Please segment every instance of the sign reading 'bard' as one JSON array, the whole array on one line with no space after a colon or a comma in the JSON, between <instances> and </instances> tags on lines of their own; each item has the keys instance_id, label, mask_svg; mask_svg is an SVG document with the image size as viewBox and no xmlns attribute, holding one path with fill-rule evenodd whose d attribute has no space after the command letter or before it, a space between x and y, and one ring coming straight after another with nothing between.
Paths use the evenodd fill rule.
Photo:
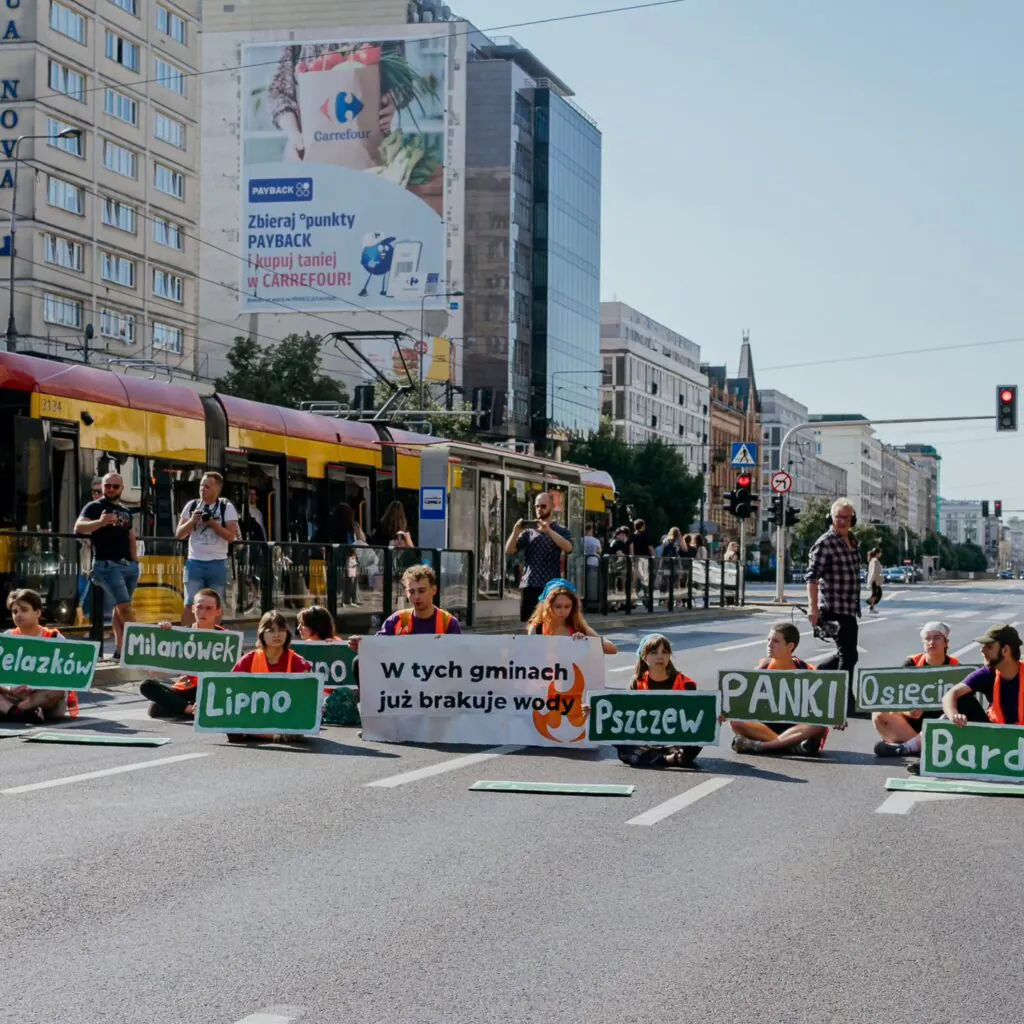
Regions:
<instances>
[{"instance_id":1,"label":"sign reading 'bard'","mask_svg":"<svg viewBox=\"0 0 1024 1024\"><path fill-rule=\"evenodd\" d=\"M323 690L320 678L314 674L256 673L203 674L199 680L194 727L197 732L257 734L317 735L320 730Z\"/></svg>"},{"instance_id":2,"label":"sign reading 'bard'","mask_svg":"<svg viewBox=\"0 0 1024 1024\"><path fill-rule=\"evenodd\" d=\"M159 626L139 623L128 623L125 628L121 662L122 666L171 673L186 673L195 675L203 672L230 671L241 656L244 638L242 632L190 629L180 628L164 629Z\"/></svg>"},{"instance_id":3,"label":"sign reading 'bard'","mask_svg":"<svg viewBox=\"0 0 1024 1024\"><path fill-rule=\"evenodd\" d=\"M858 710L872 712L881 711L940 710L945 693L963 681L977 667L976 665L912 668L862 669L858 672L856 696Z\"/></svg>"},{"instance_id":4,"label":"sign reading 'bard'","mask_svg":"<svg viewBox=\"0 0 1024 1024\"><path fill-rule=\"evenodd\" d=\"M100 645L94 642L71 640L60 638L51 639L5 635L0 635L0 679L6 687L27 686L36 689L47 689L85 691L92 685Z\"/></svg>"},{"instance_id":5,"label":"sign reading 'bard'","mask_svg":"<svg viewBox=\"0 0 1024 1024\"><path fill-rule=\"evenodd\" d=\"M825 671L797 669L793 671L763 670L720 670L719 687L722 697L722 714L729 720L759 722L788 722L834 726L845 724L849 675L844 671Z\"/></svg>"},{"instance_id":6,"label":"sign reading 'bard'","mask_svg":"<svg viewBox=\"0 0 1024 1024\"><path fill-rule=\"evenodd\" d=\"M1024 727L1004 725L970 724L961 726L942 720L928 720L923 723L920 772L921 776L935 776L955 779L1024 782Z\"/></svg>"},{"instance_id":7,"label":"sign reading 'bard'","mask_svg":"<svg viewBox=\"0 0 1024 1024\"><path fill-rule=\"evenodd\" d=\"M638 745L714 745L718 742L720 698L718 692L676 691L604 691L588 694L590 713L588 721L588 739L594 744Z\"/></svg>"}]
</instances>

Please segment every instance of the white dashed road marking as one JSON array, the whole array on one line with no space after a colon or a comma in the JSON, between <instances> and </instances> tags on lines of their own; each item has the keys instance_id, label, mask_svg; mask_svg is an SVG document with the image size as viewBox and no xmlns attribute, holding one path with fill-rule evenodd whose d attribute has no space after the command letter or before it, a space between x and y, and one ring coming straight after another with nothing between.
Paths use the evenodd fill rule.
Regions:
<instances>
[{"instance_id":1,"label":"white dashed road marking","mask_svg":"<svg viewBox=\"0 0 1024 1024\"><path fill-rule=\"evenodd\" d=\"M210 756L210 753L189 753L126 765L30 784L0 790L0 794L13 795L33 791L53 788L98 778L141 770Z\"/></svg>"},{"instance_id":2,"label":"white dashed road marking","mask_svg":"<svg viewBox=\"0 0 1024 1024\"><path fill-rule=\"evenodd\" d=\"M628 825L647 826L653 826L664 819L720 789L734 781L733 777L718 776L710 778L694 787L674 797L627 821Z\"/></svg>"},{"instance_id":3,"label":"white dashed road marking","mask_svg":"<svg viewBox=\"0 0 1024 1024\"><path fill-rule=\"evenodd\" d=\"M366 784L370 788L392 788L433 776L473 765L497 757L512 753L523 748L519 746L502 746L487 751L466 755L382 779Z\"/></svg>"}]
</instances>

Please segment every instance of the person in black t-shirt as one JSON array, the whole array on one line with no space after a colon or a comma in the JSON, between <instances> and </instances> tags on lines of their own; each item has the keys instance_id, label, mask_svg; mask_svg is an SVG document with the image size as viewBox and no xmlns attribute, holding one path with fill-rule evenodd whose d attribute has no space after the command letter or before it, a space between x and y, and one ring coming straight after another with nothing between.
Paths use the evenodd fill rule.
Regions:
<instances>
[{"instance_id":1,"label":"person in black t-shirt","mask_svg":"<svg viewBox=\"0 0 1024 1024\"><path fill-rule=\"evenodd\" d=\"M93 550L92 582L108 594L114 605L112 623L115 639L114 659L119 659L122 646L124 623L135 620L131 600L139 579L139 567L131 511L120 503L124 482L119 474L109 472L103 479L103 497L97 501L91 501L84 507L75 523L74 531L77 535L89 537Z\"/></svg>"}]
</instances>

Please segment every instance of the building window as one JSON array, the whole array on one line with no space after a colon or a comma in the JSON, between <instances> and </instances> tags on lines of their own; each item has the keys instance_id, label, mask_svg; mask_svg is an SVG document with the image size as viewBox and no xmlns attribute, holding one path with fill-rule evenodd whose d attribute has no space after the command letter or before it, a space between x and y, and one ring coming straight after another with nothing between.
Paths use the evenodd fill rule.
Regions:
<instances>
[{"instance_id":1,"label":"building window","mask_svg":"<svg viewBox=\"0 0 1024 1024\"><path fill-rule=\"evenodd\" d=\"M164 270L153 269L153 295L178 303L183 302L183 279Z\"/></svg>"},{"instance_id":2,"label":"building window","mask_svg":"<svg viewBox=\"0 0 1024 1024\"><path fill-rule=\"evenodd\" d=\"M125 232L135 234L137 219L135 208L127 203L104 197L103 204L103 223Z\"/></svg>"},{"instance_id":3,"label":"building window","mask_svg":"<svg viewBox=\"0 0 1024 1024\"><path fill-rule=\"evenodd\" d=\"M184 19L177 14L158 4L156 11L156 24L159 31L182 44L187 44L187 25Z\"/></svg>"},{"instance_id":4,"label":"building window","mask_svg":"<svg viewBox=\"0 0 1024 1024\"><path fill-rule=\"evenodd\" d=\"M140 67L140 51L139 46L108 30L106 36L106 56L110 59L133 71L138 72Z\"/></svg>"},{"instance_id":5,"label":"building window","mask_svg":"<svg viewBox=\"0 0 1024 1024\"><path fill-rule=\"evenodd\" d=\"M134 261L107 253L102 253L102 279L130 288L135 287L135 265Z\"/></svg>"},{"instance_id":6,"label":"building window","mask_svg":"<svg viewBox=\"0 0 1024 1024\"><path fill-rule=\"evenodd\" d=\"M110 0L114 5L134 16L137 16L137 0Z\"/></svg>"},{"instance_id":7,"label":"building window","mask_svg":"<svg viewBox=\"0 0 1024 1024\"><path fill-rule=\"evenodd\" d=\"M153 238L156 243L179 250L184 250L183 231L181 226L162 217L157 216L153 217Z\"/></svg>"},{"instance_id":8,"label":"building window","mask_svg":"<svg viewBox=\"0 0 1024 1024\"><path fill-rule=\"evenodd\" d=\"M81 244L53 235L45 235L45 258L46 262L71 270L82 272L84 268L84 261L83 248Z\"/></svg>"},{"instance_id":9,"label":"building window","mask_svg":"<svg viewBox=\"0 0 1024 1024\"><path fill-rule=\"evenodd\" d=\"M55 61L49 61L49 83L50 89L83 103L85 102L85 75Z\"/></svg>"},{"instance_id":10,"label":"building window","mask_svg":"<svg viewBox=\"0 0 1024 1024\"><path fill-rule=\"evenodd\" d=\"M104 140L103 147L103 163L106 168L118 174L131 178L137 178L137 154L108 140Z\"/></svg>"},{"instance_id":11,"label":"building window","mask_svg":"<svg viewBox=\"0 0 1024 1024\"><path fill-rule=\"evenodd\" d=\"M83 307L82 302L50 294L44 294L43 317L45 322L69 327L80 328L82 324Z\"/></svg>"},{"instance_id":12,"label":"building window","mask_svg":"<svg viewBox=\"0 0 1024 1024\"><path fill-rule=\"evenodd\" d=\"M184 176L179 172L174 171L159 163L154 163L154 182L155 188L162 192L180 199L184 199Z\"/></svg>"},{"instance_id":13,"label":"building window","mask_svg":"<svg viewBox=\"0 0 1024 1024\"><path fill-rule=\"evenodd\" d=\"M51 0L49 25L53 30L67 37L84 45L87 41L86 18L82 15L59 3L55 0Z\"/></svg>"},{"instance_id":14,"label":"building window","mask_svg":"<svg viewBox=\"0 0 1024 1024\"><path fill-rule=\"evenodd\" d=\"M154 78L156 83L181 96L185 96L185 76L184 72L167 62L159 58L155 58L154 65Z\"/></svg>"},{"instance_id":15,"label":"building window","mask_svg":"<svg viewBox=\"0 0 1024 1024\"><path fill-rule=\"evenodd\" d=\"M58 178L49 176L47 186L47 200L49 205L80 215L84 215L84 189Z\"/></svg>"},{"instance_id":16,"label":"building window","mask_svg":"<svg viewBox=\"0 0 1024 1024\"><path fill-rule=\"evenodd\" d=\"M108 87L105 91L105 113L134 126L138 125L138 106L135 100Z\"/></svg>"},{"instance_id":17,"label":"building window","mask_svg":"<svg viewBox=\"0 0 1024 1024\"><path fill-rule=\"evenodd\" d=\"M180 149L185 149L185 124L155 111L154 118L154 136Z\"/></svg>"},{"instance_id":18,"label":"building window","mask_svg":"<svg viewBox=\"0 0 1024 1024\"><path fill-rule=\"evenodd\" d=\"M134 344L135 318L131 315L104 308L100 315L100 334L105 337L110 338L125 344Z\"/></svg>"},{"instance_id":19,"label":"building window","mask_svg":"<svg viewBox=\"0 0 1024 1024\"><path fill-rule=\"evenodd\" d=\"M84 158L84 135L79 135L74 137L58 138L60 132L73 128L73 126L52 118L47 118L47 144L76 156Z\"/></svg>"},{"instance_id":20,"label":"building window","mask_svg":"<svg viewBox=\"0 0 1024 1024\"><path fill-rule=\"evenodd\" d=\"M153 347L161 349L177 354L181 354L183 350L183 330L155 320L152 325L153 331Z\"/></svg>"}]
</instances>

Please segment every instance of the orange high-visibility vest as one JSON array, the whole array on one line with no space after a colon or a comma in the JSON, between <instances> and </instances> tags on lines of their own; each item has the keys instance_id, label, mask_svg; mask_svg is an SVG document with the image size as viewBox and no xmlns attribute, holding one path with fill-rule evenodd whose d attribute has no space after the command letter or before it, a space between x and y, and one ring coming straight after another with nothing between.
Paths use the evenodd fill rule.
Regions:
<instances>
[{"instance_id":1,"label":"orange high-visibility vest","mask_svg":"<svg viewBox=\"0 0 1024 1024\"><path fill-rule=\"evenodd\" d=\"M295 663L300 656L289 648L284 652L284 656L278 664L271 669L265 653L262 649L255 650L250 670L255 673L268 673L275 672L291 673L301 671Z\"/></svg>"},{"instance_id":2,"label":"orange high-visibility vest","mask_svg":"<svg viewBox=\"0 0 1024 1024\"><path fill-rule=\"evenodd\" d=\"M927 665L927 655L922 653L911 656L914 667L936 667ZM945 664L955 666L960 664L957 658L947 656Z\"/></svg>"},{"instance_id":3,"label":"orange high-visibility vest","mask_svg":"<svg viewBox=\"0 0 1024 1024\"><path fill-rule=\"evenodd\" d=\"M675 691L688 690L697 690L697 684L695 681L681 673L677 672L672 685L671 689ZM650 686L649 673L645 673L636 680L633 688L637 690L651 690Z\"/></svg>"},{"instance_id":4,"label":"orange high-visibility vest","mask_svg":"<svg viewBox=\"0 0 1024 1024\"><path fill-rule=\"evenodd\" d=\"M1003 711L1001 699L1001 690L1002 678L1000 673L996 670L993 691L993 698L987 713L990 721L996 724L1006 724L1005 715ZM1018 697L1017 724L1024 725L1024 688L1021 684L1020 673L1018 673Z\"/></svg>"},{"instance_id":5,"label":"orange high-visibility vest","mask_svg":"<svg viewBox=\"0 0 1024 1024\"><path fill-rule=\"evenodd\" d=\"M410 635L413 630L413 618L415 613L413 609L405 609L399 612L399 617L395 625L395 635ZM435 618L433 632L438 635L447 634L452 617L450 613L439 608L435 608Z\"/></svg>"}]
</instances>

